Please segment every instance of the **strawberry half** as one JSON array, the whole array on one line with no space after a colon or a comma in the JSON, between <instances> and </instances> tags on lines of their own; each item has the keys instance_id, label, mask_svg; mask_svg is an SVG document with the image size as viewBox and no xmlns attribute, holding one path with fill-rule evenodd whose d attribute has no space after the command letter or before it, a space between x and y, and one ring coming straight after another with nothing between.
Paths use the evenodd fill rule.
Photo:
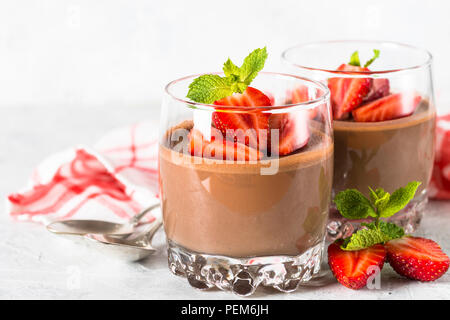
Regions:
<instances>
[{"instance_id":1,"label":"strawberry half","mask_svg":"<svg viewBox=\"0 0 450 320\"><path fill-rule=\"evenodd\" d=\"M371 266L375 266L382 270L385 261L386 252L382 244L377 244L368 248L356 251L345 251L340 248L340 242L335 242L328 247L328 262L332 272L337 280L343 285L349 288L356 290L360 289L367 285L367 280L373 273L370 268Z\"/></svg>"},{"instance_id":2,"label":"strawberry half","mask_svg":"<svg viewBox=\"0 0 450 320\"><path fill-rule=\"evenodd\" d=\"M334 119L345 119L348 115L348 113L360 105L365 97L369 92L372 84L372 78L328 78L328 84L331 94L331 101ZM369 72L368 68L359 67L347 64L343 64L336 70L340 71L353 72Z\"/></svg>"},{"instance_id":3,"label":"strawberry half","mask_svg":"<svg viewBox=\"0 0 450 320\"><path fill-rule=\"evenodd\" d=\"M248 107L241 110L222 108L217 108L212 117L214 126L221 131L224 137L227 135L227 130L232 130L234 141L239 142L257 149L260 143L263 147L264 150L265 141L259 141L259 130L268 130L268 122L270 114L264 113L256 109L250 107L267 106L271 106L270 98L260 91L251 87L247 87L243 94L237 93L214 102L214 104L219 106ZM242 132L247 132L249 135L243 135ZM240 133L235 130L242 129ZM246 131L252 129L254 131Z\"/></svg>"},{"instance_id":4,"label":"strawberry half","mask_svg":"<svg viewBox=\"0 0 450 320\"><path fill-rule=\"evenodd\" d=\"M355 121L360 122L374 122L395 119L411 115L415 110L421 101L421 97L415 93L395 93L376 100L353 110L352 114Z\"/></svg>"},{"instance_id":5,"label":"strawberry half","mask_svg":"<svg viewBox=\"0 0 450 320\"><path fill-rule=\"evenodd\" d=\"M389 241L385 246L387 251L387 260L394 270L399 274L408 278L421 281L433 281L441 277L448 270L450 261L448 256L445 254L437 243L428 239L417 237L405 237Z\"/></svg>"}]
</instances>

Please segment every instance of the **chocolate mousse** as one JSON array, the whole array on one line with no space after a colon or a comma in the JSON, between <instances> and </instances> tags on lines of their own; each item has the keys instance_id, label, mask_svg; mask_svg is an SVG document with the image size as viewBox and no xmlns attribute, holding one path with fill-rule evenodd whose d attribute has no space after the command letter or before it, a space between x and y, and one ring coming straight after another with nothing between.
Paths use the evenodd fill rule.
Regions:
<instances>
[{"instance_id":1,"label":"chocolate mousse","mask_svg":"<svg viewBox=\"0 0 450 320\"><path fill-rule=\"evenodd\" d=\"M327 218L330 204L333 173L333 141L328 90L322 83L291 75L261 71L268 55L265 47L252 50L240 67L229 59L223 65L223 72L184 77L168 84L161 117L163 131L159 144L159 186L164 226L167 239L169 268L174 274L184 276L192 287L203 289L214 287L246 296L252 294L259 285L269 286L284 292L292 292L301 284L311 280L320 270Z\"/></svg>"},{"instance_id":2,"label":"chocolate mousse","mask_svg":"<svg viewBox=\"0 0 450 320\"><path fill-rule=\"evenodd\" d=\"M390 193L412 181L420 181L421 185L413 201L396 217L396 221L412 231L419 223L426 199L426 191L431 177L434 155L435 107L432 103L432 95L421 85L426 78L420 71L417 75L413 72L399 76L395 73L384 72L377 74L368 68L380 55L380 51L374 48L374 56L363 65L360 63L358 51L353 52L349 62L337 67L336 76L328 78L328 86L330 90L334 121L333 122L335 143L333 195L346 189L358 189L369 197L369 188L381 188ZM336 225L330 223L332 234ZM334 220L334 209L329 217Z\"/></svg>"},{"instance_id":3,"label":"chocolate mousse","mask_svg":"<svg viewBox=\"0 0 450 320\"><path fill-rule=\"evenodd\" d=\"M160 180L162 207L165 231L169 241L195 252L233 257L243 257L281 255L299 255L323 240L328 210L333 171L333 144L331 138L314 129L310 130L311 134L307 145L297 152L279 158L277 173L270 175L261 175L261 169L268 166L262 158L254 163L208 163L201 157L180 152L180 145L187 142L172 143L170 138L178 130L192 131L193 122L185 121L168 131L160 146Z\"/></svg>"},{"instance_id":4,"label":"chocolate mousse","mask_svg":"<svg viewBox=\"0 0 450 320\"><path fill-rule=\"evenodd\" d=\"M377 122L362 122L333 120L335 148L334 159L335 163L333 189L334 193L350 188L355 188L369 196L368 186L374 188L381 187L390 193L413 180L422 182L417 194L421 193L427 186L431 176L434 156L434 145L435 113L434 109L426 100L422 100L413 114L402 118Z\"/></svg>"}]
</instances>

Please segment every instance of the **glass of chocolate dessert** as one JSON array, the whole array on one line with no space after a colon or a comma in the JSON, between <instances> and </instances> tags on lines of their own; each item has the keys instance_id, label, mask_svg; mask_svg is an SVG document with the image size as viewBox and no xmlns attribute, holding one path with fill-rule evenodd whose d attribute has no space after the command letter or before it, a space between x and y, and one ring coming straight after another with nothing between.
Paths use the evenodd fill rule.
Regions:
<instances>
[{"instance_id":1,"label":"glass of chocolate dessert","mask_svg":"<svg viewBox=\"0 0 450 320\"><path fill-rule=\"evenodd\" d=\"M425 50L402 44L390 42L362 41L331 41L300 45L288 49L282 54L282 58L294 73L320 81L330 87L335 145L334 164L333 196L344 189L355 187L369 197L369 189L383 188L386 192L391 192L411 181L420 181L421 185L413 201L390 221L403 226L408 233L414 231L420 223L427 201L427 189L431 176L434 156L435 122L435 110L432 80L432 55ZM353 230L354 225L339 216L333 207L330 211L330 221L327 228L329 238L347 237Z\"/></svg>"},{"instance_id":2,"label":"glass of chocolate dessert","mask_svg":"<svg viewBox=\"0 0 450 320\"><path fill-rule=\"evenodd\" d=\"M191 286L201 289L215 287L242 295L252 294L258 285L270 286L286 292L292 291L319 272L331 196L333 169L333 138L331 124L331 111L328 88L320 83L296 76L262 72L252 75L250 87L245 65L247 58L242 67L230 70L225 63L224 73L190 76L173 81L166 86L162 108L159 157L160 194L165 232L167 237L169 269L175 274L186 277ZM251 53L261 54L260 48Z\"/></svg>"}]
</instances>

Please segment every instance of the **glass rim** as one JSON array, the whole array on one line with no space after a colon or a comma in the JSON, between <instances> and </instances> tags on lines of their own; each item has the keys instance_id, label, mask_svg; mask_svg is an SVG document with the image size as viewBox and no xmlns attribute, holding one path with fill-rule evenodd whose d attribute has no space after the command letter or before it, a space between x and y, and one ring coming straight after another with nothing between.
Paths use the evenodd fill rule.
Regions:
<instances>
[{"instance_id":1,"label":"glass rim","mask_svg":"<svg viewBox=\"0 0 450 320\"><path fill-rule=\"evenodd\" d=\"M428 67L433 62L433 56L429 51L423 48L403 43L392 41L366 40L331 40L327 41L317 41L298 44L284 50L281 55L281 59L292 66L306 70L313 71L317 71L337 74L350 75L358 74L362 75L385 74L417 69ZM395 46L423 53L426 57L422 63L400 68L395 68L373 71L350 71L332 70L325 68L308 67L297 63L287 57L288 53L298 49L310 46L331 44L351 43L374 44Z\"/></svg>"},{"instance_id":2,"label":"glass rim","mask_svg":"<svg viewBox=\"0 0 450 320\"><path fill-rule=\"evenodd\" d=\"M288 104L268 106L252 106L252 110L270 110L289 109L299 107L308 107L305 109L310 109L322 104L330 98L330 92L327 86L319 81L314 80L309 78L285 73L261 71L257 76L262 75L286 77L308 82L314 84L315 86L323 91L323 95L315 99L303 102L292 104ZM220 75L225 73L222 72L214 72L210 73L205 73L189 75L169 82L165 87L165 93L169 95L172 98L182 103L187 104L190 108L214 111L218 108L223 107L218 105L201 103L196 102L183 97L183 98L176 95L170 90L172 86L180 82L190 79L194 79L202 75L209 74ZM238 111L243 112L243 106L226 106L227 110L228 109L237 109Z\"/></svg>"}]
</instances>

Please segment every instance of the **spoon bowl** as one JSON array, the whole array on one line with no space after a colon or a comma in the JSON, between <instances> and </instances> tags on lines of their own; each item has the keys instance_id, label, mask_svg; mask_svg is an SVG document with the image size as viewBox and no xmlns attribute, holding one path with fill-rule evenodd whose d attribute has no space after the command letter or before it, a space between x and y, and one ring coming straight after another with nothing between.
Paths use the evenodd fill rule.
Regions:
<instances>
[{"instance_id":1,"label":"spoon bowl","mask_svg":"<svg viewBox=\"0 0 450 320\"><path fill-rule=\"evenodd\" d=\"M83 237L92 241L94 245L100 245L100 249L111 254L111 253L123 259L130 261L137 261L147 257L155 253L157 250L151 246L151 242L154 235L162 224L162 221L159 219L151 223L143 226L138 230L127 236L122 236L99 234L88 234Z\"/></svg>"}]
</instances>

